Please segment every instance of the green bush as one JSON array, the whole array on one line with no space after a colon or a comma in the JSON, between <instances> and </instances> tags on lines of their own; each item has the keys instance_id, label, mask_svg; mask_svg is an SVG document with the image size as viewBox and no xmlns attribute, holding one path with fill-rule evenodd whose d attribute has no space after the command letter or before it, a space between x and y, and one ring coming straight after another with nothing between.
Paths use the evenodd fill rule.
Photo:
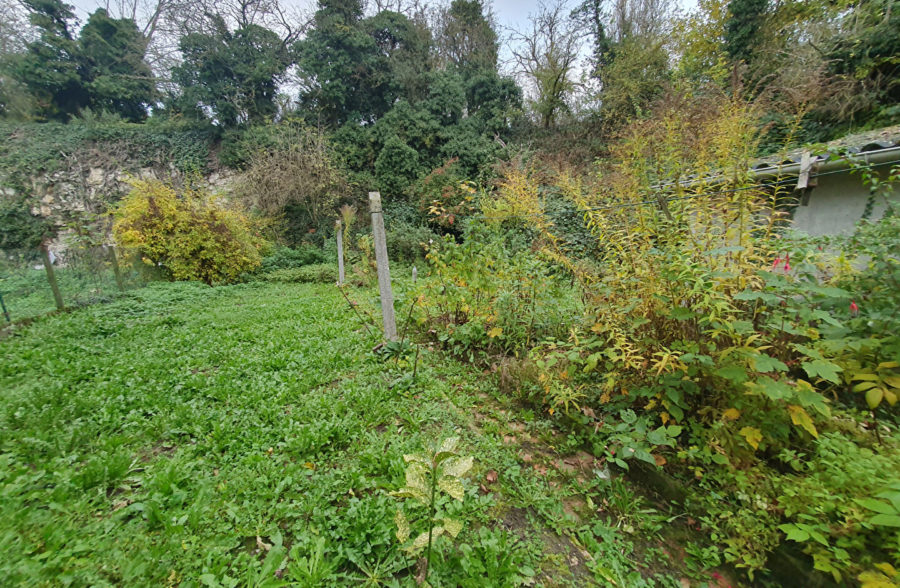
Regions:
<instances>
[{"instance_id":1,"label":"green bush","mask_svg":"<svg viewBox=\"0 0 900 588\"><path fill-rule=\"evenodd\" d=\"M324 264L320 263L298 267L278 269L263 275L263 280L268 282L291 283L332 283L338 281L337 268L330 264Z\"/></svg>"},{"instance_id":2,"label":"green bush","mask_svg":"<svg viewBox=\"0 0 900 588\"><path fill-rule=\"evenodd\" d=\"M263 258L260 268L260 273L267 273L282 269L298 268L304 266L315 264L322 264L325 260L325 253L320 249L311 245L303 245L297 248L281 247L276 248L271 254Z\"/></svg>"},{"instance_id":3,"label":"green bush","mask_svg":"<svg viewBox=\"0 0 900 588\"><path fill-rule=\"evenodd\" d=\"M571 288L549 265L532 254L523 251L514 256L505 248L502 237L488 232L470 231L461 244L448 235L430 247L427 257L429 273L416 287L415 294L419 300L413 317L423 330L434 336L443 347L455 355L475 361L497 353L512 355L526 352L539 341L565 337L573 321L575 301Z\"/></svg>"},{"instance_id":4,"label":"green bush","mask_svg":"<svg viewBox=\"0 0 900 588\"><path fill-rule=\"evenodd\" d=\"M0 225L2 229L0 233L0 248L4 249L25 248L33 249L39 246L43 238L55 232L51 224L45 219L32 214L27 202L24 198L6 198L0 199Z\"/></svg>"},{"instance_id":5,"label":"green bush","mask_svg":"<svg viewBox=\"0 0 900 588\"><path fill-rule=\"evenodd\" d=\"M426 227L413 225L402 222L394 222L386 233L387 247L390 260L395 261L413 262L424 259L426 248L429 242L439 238L435 233Z\"/></svg>"},{"instance_id":6,"label":"green bush","mask_svg":"<svg viewBox=\"0 0 900 588\"><path fill-rule=\"evenodd\" d=\"M457 158L452 158L443 165L433 170L429 174L413 183L408 190L412 200L416 202L422 215L441 229L456 233L460 218L471 214L476 211L475 198L476 192L473 184L467 180Z\"/></svg>"},{"instance_id":7,"label":"green bush","mask_svg":"<svg viewBox=\"0 0 900 588\"><path fill-rule=\"evenodd\" d=\"M385 143L374 164L375 175L379 188L387 198L400 196L422 171L420 165L418 153L401 139L396 136L392 136Z\"/></svg>"}]
</instances>

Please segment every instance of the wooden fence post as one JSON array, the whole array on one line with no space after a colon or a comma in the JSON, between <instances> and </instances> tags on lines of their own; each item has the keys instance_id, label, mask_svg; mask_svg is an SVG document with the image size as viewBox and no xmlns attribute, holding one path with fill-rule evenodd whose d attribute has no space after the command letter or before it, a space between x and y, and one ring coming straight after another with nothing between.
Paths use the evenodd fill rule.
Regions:
<instances>
[{"instance_id":1,"label":"wooden fence post","mask_svg":"<svg viewBox=\"0 0 900 588\"><path fill-rule=\"evenodd\" d=\"M114 245L109 245L108 247L109 255L117 285L120 292L125 292L125 290L119 264L118 263Z\"/></svg>"},{"instance_id":2,"label":"wooden fence post","mask_svg":"<svg viewBox=\"0 0 900 588\"><path fill-rule=\"evenodd\" d=\"M49 251L46 242L42 242L40 248L45 269L50 286L53 293L56 305L58 310L64 310L64 305L61 294L55 275L49 255Z\"/></svg>"},{"instance_id":3,"label":"wooden fence post","mask_svg":"<svg viewBox=\"0 0 900 588\"><path fill-rule=\"evenodd\" d=\"M343 285L345 280L345 273L343 251L343 233L341 220L336 220L336 227L337 254L338 258L338 285Z\"/></svg>"},{"instance_id":4,"label":"wooden fence post","mask_svg":"<svg viewBox=\"0 0 900 588\"><path fill-rule=\"evenodd\" d=\"M382 311L384 333L386 338L391 341L397 340L397 336L388 258L386 246L386 237L380 192L370 192L369 195L375 253Z\"/></svg>"}]
</instances>

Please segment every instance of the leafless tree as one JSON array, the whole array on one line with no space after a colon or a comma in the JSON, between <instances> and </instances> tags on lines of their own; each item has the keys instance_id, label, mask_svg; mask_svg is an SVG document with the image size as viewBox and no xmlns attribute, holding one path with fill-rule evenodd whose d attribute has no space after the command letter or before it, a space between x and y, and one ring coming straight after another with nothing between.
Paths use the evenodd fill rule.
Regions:
<instances>
[{"instance_id":1,"label":"leafless tree","mask_svg":"<svg viewBox=\"0 0 900 588\"><path fill-rule=\"evenodd\" d=\"M24 50L26 42L30 40L32 31L26 14L21 5L14 0L0 0L0 58Z\"/></svg>"},{"instance_id":2,"label":"leafless tree","mask_svg":"<svg viewBox=\"0 0 900 588\"><path fill-rule=\"evenodd\" d=\"M133 19L148 40L147 59L157 74L166 77L165 73L179 61L178 46L180 37L192 33L212 33L215 29L214 17L221 17L229 28L235 29L250 25L264 26L279 34L286 46L300 38L310 23L310 15L281 0L99 0L98 5L106 9L112 17Z\"/></svg>"},{"instance_id":3,"label":"leafless tree","mask_svg":"<svg viewBox=\"0 0 900 588\"><path fill-rule=\"evenodd\" d=\"M403 14L412 19L424 13L426 9L425 3L420 0L373 0L370 7L375 14L384 11L391 11Z\"/></svg>"},{"instance_id":4,"label":"leafless tree","mask_svg":"<svg viewBox=\"0 0 900 588\"><path fill-rule=\"evenodd\" d=\"M581 43L585 35L585 27L571 16L564 0L556 0L551 4L539 3L537 13L529 17L531 28L525 31L512 30L510 36L510 49L518 72L528 83L533 94L532 104L535 111L540 117L542 126L547 129L554 124L560 112L568 109L568 100L576 85L574 77Z\"/></svg>"},{"instance_id":5,"label":"leafless tree","mask_svg":"<svg viewBox=\"0 0 900 588\"><path fill-rule=\"evenodd\" d=\"M673 0L611 0L607 27L610 38L615 42L620 42L633 37L656 37L664 32L672 12Z\"/></svg>"}]
</instances>

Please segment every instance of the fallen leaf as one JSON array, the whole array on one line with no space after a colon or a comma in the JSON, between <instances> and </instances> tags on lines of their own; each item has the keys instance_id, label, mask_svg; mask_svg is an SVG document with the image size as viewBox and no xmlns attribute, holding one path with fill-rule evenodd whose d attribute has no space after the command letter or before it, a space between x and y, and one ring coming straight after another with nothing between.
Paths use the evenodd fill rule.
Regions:
<instances>
[{"instance_id":1,"label":"fallen leaf","mask_svg":"<svg viewBox=\"0 0 900 588\"><path fill-rule=\"evenodd\" d=\"M426 576L428 564L427 560L423 557L417 561L417 572L415 578L417 585L420 585L426 581Z\"/></svg>"},{"instance_id":2,"label":"fallen leaf","mask_svg":"<svg viewBox=\"0 0 900 588\"><path fill-rule=\"evenodd\" d=\"M132 501L128 499L124 499L126 500L120 500L116 501L113 505L113 511L116 511L129 505L133 502Z\"/></svg>"},{"instance_id":3,"label":"fallen leaf","mask_svg":"<svg viewBox=\"0 0 900 588\"><path fill-rule=\"evenodd\" d=\"M656 465L660 467L666 465L667 461L665 457L661 455L654 454L653 457L656 463Z\"/></svg>"},{"instance_id":4,"label":"fallen leaf","mask_svg":"<svg viewBox=\"0 0 900 588\"><path fill-rule=\"evenodd\" d=\"M495 470L491 470L486 474L485 479L488 484L492 484L497 482L498 478L498 474Z\"/></svg>"}]
</instances>

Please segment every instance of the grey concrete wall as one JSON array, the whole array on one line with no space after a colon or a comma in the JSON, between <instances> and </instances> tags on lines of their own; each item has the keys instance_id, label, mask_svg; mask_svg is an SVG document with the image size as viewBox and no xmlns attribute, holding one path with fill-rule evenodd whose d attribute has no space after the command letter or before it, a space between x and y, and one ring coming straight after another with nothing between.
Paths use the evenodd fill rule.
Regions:
<instances>
[{"instance_id":1,"label":"grey concrete wall","mask_svg":"<svg viewBox=\"0 0 900 588\"><path fill-rule=\"evenodd\" d=\"M819 185L812 189L807 205L798 205L793 216L793 228L797 231L813 236L846 234L852 234L856 223L862 218L869 193L858 174L838 173L817 178ZM877 220L883 216L886 206L882 197L876 197L870 219ZM895 203L900 203L900 186L895 186L892 198Z\"/></svg>"}]
</instances>

